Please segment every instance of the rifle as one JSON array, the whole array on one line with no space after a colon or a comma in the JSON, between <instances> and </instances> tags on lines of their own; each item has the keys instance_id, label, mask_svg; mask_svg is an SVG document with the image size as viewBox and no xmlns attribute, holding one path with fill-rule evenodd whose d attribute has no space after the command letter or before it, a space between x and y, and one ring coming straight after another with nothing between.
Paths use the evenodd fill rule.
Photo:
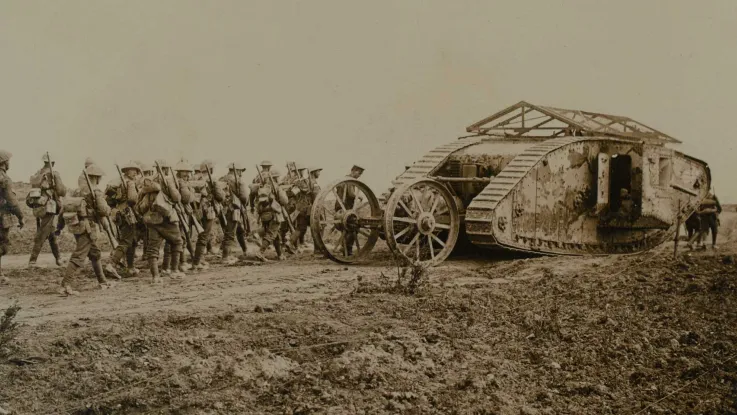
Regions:
<instances>
[{"instance_id":1,"label":"rifle","mask_svg":"<svg viewBox=\"0 0 737 415\"><path fill-rule=\"evenodd\" d=\"M185 208L184 212L190 220L190 221L194 226L198 233L204 232L204 229L197 219L193 214L188 213ZM172 176L177 190L181 191L181 188L177 179L176 174L173 173Z\"/></svg>"},{"instance_id":2,"label":"rifle","mask_svg":"<svg viewBox=\"0 0 737 415\"><path fill-rule=\"evenodd\" d=\"M227 221L221 205L219 202L214 199L215 186L216 186L213 180L211 175L210 168L208 167L206 168L208 177L208 181L211 188L211 192L213 195L212 204L213 202L213 207L216 212L220 225L224 231L227 227Z\"/></svg>"},{"instance_id":3,"label":"rifle","mask_svg":"<svg viewBox=\"0 0 737 415\"><path fill-rule=\"evenodd\" d=\"M278 188L277 188L273 178L269 173L268 175L271 185L272 193L280 206L282 215L285 217L291 232L295 232L295 229L291 221L291 218L279 201L278 198ZM255 167L261 178L261 172L258 166Z\"/></svg>"},{"instance_id":4,"label":"rifle","mask_svg":"<svg viewBox=\"0 0 737 415\"><path fill-rule=\"evenodd\" d=\"M51 159L48 150L46 154L49 164L50 175L49 180L54 200L57 205L56 211L60 213L62 212L63 208L60 198L56 191L56 182L53 167L53 163ZM60 235L61 231L65 226L65 223L63 215L59 214L56 228L55 233L58 237ZM37 221L40 227L40 221L41 220Z\"/></svg>"},{"instance_id":5,"label":"rifle","mask_svg":"<svg viewBox=\"0 0 737 415\"><path fill-rule=\"evenodd\" d=\"M127 218L133 222L129 225L135 226L139 221L137 214L133 210L128 204L127 197L128 199L128 193L129 189L121 170L118 164L115 164L117 170L121 181L121 188L124 190L126 199L125 203L126 205L125 212L123 213Z\"/></svg>"},{"instance_id":6,"label":"rifle","mask_svg":"<svg viewBox=\"0 0 737 415\"><path fill-rule=\"evenodd\" d=\"M90 191L93 202L95 206L92 208L96 221L102 226L106 233L113 249L117 248L118 243L113 235L112 231L113 227L109 217L108 216L101 218L97 211L98 200L88 175L85 169L83 172L87 184Z\"/></svg>"},{"instance_id":7,"label":"rifle","mask_svg":"<svg viewBox=\"0 0 737 415\"><path fill-rule=\"evenodd\" d=\"M246 229L246 234L249 235L251 234L250 222L246 211L241 204L240 213L245 225ZM235 168L235 164L234 162L233 167L236 191L236 197L238 197L238 193L241 189L240 188L238 173Z\"/></svg>"},{"instance_id":8,"label":"rifle","mask_svg":"<svg viewBox=\"0 0 737 415\"><path fill-rule=\"evenodd\" d=\"M174 209L180 219L179 222L179 227L182 232L183 233L187 243L186 244L188 250L193 257L194 255L194 251L192 247L190 233L185 222L186 216L181 202L173 203ZM155 166L159 175L160 175L162 184L162 190L171 195L166 178L158 162L155 162Z\"/></svg>"}]
</instances>

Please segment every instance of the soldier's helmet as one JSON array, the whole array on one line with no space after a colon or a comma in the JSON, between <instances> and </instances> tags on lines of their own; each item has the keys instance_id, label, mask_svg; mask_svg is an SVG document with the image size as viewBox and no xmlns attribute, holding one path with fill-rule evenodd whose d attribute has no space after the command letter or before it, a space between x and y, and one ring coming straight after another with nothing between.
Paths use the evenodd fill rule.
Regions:
<instances>
[{"instance_id":1,"label":"soldier's helmet","mask_svg":"<svg viewBox=\"0 0 737 415\"><path fill-rule=\"evenodd\" d=\"M182 159L176 164L176 165L174 169L176 171L187 171L191 172L192 170L191 166L189 164L186 160Z\"/></svg>"},{"instance_id":2,"label":"soldier's helmet","mask_svg":"<svg viewBox=\"0 0 737 415\"><path fill-rule=\"evenodd\" d=\"M12 153L8 152L9 151L0 150L0 163L9 161L12 157Z\"/></svg>"},{"instance_id":3,"label":"soldier's helmet","mask_svg":"<svg viewBox=\"0 0 737 415\"><path fill-rule=\"evenodd\" d=\"M363 172L365 169L362 167L358 165L353 165L352 170L360 170L358 171Z\"/></svg>"},{"instance_id":4,"label":"soldier's helmet","mask_svg":"<svg viewBox=\"0 0 737 415\"><path fill-rule=\"evenodd\" d=\"M152 166L146 163L142 162L138 162L139 167L142 172L152 172L153 170Z\"/></svg>"},{"instance_id":5,"label":"soldier's helmet","mask_svg":"<svg viewBox=\"0 0 737 415\"><path fill-rule=\"evenodd\" d=\"M44 154L42 157L42 161L45 163L52 163L54 162L52 157L51 157L49 153L44 153Z\"/></svg>"},{"instance_id":6,"label":"soldier's helmet","mask_svg":"<svg viewBox=\"0 0 737 415\"><path fill-rule=\"evenodd\" d=\"M245 170L245 169L241 163L237 162L233 162L228 165L229 170L236 170L241 171Z\"/></svg>"},{"instance_id":7,"label":"soldier's helmet","mask_svg":"<svg viewBox=\"0 0 737 415\"><path fill-rule=\"evenodd\" d=\"M91 164L85 168L85 170L88 176L93 177L101 177L105 175L104 171L99 167L95 164Z\"/></svg>"},{"instance_id":8,"label":"soldier's helmet","mask_svg":"<svg viewBox=\"0 0 737 415\"><path fill-rule=\"evenodd\" d=\"M296 169L299 171L307 170L306 169L306 167L304 165L297 163L296 165Z\"/></svg>"},{"instance_id":9,"label":"soldier's helmet","mask_svg":"<svg viewBox=\"0 0 737 415\"><path fill-rule=\"evenodd\" d=\"M310 172L316 172L324 170L320 167L311 167L310 170Z\"/></svg>"},{"instance_id":10,"label":"soldier's helmet","mask_svg":"<svg viewBox=\"0 0 737 415\"><path fill-rule=\"evenodd\" d=\"M280 173L278 169L272 169L271 171L270 169L270 174L272 177L276 177L280 176Z\"/></svg>"},{"instance_id":11,"label":"soldier's helmet","mask_svg":"<svg viewBox=\"0 0 737 415\"><path fill-rule=\"evenodd\" d=\"M124 164L120 167L122 172L126 172L128 170L136 170L140 173L142 170L141 166L136 162L134 161L128 161L130 162Z\"/></svg>"},{"instance_id":12,"label":"soldier's helmet","mask_svg":"<svg viewBox=\"0 0 737 415\"><path fill-rule=\"evenodd\" d=\"M265 167L270 167L274 165L270 162L272 161L265 160L260 163L260 166Z\"/></svg>"},{"instance_id":13,"label":"soldier's helmet","mask_svg":"<svg viewBox=\"0 0 737 415\"><path fill-rule=\"evenodd\" d=\"M193 164L190 169L196 173L200 173L204 170L201 169L201 164Z\"/></svg>"},{"instance_id":14,"label":"soldier's helmet","mask_svg":"<svg viewBox=\"0 0 737 415\"><path fill-rule=\"evenodd\" d=\"M85 168L90 166L91 165L95 164L94 160L90 157L87 157L85 161Z\"/></svg>"}]
</instances>

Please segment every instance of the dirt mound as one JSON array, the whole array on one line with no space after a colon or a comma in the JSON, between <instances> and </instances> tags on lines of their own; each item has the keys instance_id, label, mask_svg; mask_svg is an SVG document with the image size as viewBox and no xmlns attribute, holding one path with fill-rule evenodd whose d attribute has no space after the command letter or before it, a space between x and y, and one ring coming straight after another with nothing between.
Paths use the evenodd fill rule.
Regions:
<instances>
[{"instance_id":1,"label":"dirt mound","mask_svg":"<svg viewBox=\"0 0 737 415\"><path fill-rule=\"evenodd\" d=\"M136 315L113 316L97 314L82 319L57 321L23 329L12 358L0 365L0 406L22 413L292 413L481 413L492 414L677 413L725 414L737 411L737 267L734 246L727 246L728 255L684 253L677 262L658 252L626 257L565 259L543 258L512 261L493 267L486 265L461 273L450 267L433 270L427 283L414 295L397 294L392 278L381 277L379 271L364 267L346 292L331 298L277 302L271 305L211 306L209 310L164 310ZM180 296L174 288L164 296ZM221 303L228 303L225 290Z\"/></svg>"}]
</instances>

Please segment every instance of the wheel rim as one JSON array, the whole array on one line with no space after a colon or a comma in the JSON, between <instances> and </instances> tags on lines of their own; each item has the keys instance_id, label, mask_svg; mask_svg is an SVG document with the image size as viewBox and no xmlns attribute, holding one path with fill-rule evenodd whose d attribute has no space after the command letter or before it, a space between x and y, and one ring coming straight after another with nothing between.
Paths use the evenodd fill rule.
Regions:
<instances>
[{"instance_id":1,"label":"wheel rim","mask_svg":"<svg viewBox=\"0 0 737 415\"><path fill-rule=\"evenodd\" d=\"M387 243L392 251L406 262L430 266L437 265L449 256L458 239L460 220L455 200L444 185L431 179L420 179L402 185L390 197L385 208L384 225Z\"/></svg>"},{"instance_id":2,"label":"wheel rim","mask_svg":"<svg viewBox=\"0 0 737 415\"><path fill-rule=\"evenodd\" d=\"M361 220L380 217L382 213L378 200L368 187L360 181L355 179L341 179L330 184L319 193L312 207L310 225L313 238L317 246L326 257L340 263L353 263L362 259L372 250L379 236L379 228L366 226ZM351 187L355 198L351 200Z\"/></svg>"}]
</instances>

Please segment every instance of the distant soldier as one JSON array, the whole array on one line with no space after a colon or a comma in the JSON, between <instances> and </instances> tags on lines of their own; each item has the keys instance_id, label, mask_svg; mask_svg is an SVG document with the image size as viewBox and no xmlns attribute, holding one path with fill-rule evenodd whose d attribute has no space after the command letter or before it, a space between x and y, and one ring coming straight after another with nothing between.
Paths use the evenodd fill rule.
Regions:
<instances>
[{"instance_id":1,"label":"distant soldier","mask_svg":"<svg viewBox=\"0 0 737 415\"><path fill-rule=\"evenodd\" d=\"M309 170L309 175L300 187L302 191L297 203L297 208L298 214L295 223L295 234L292 235L291 241L293 246L302 246L306 245L305 238L306 233L310 225L312 204L313 204L320 190L317 180L319 177L322 169L316 167ZM317 252L317 248L313 240L314 251Z\"/></svg>"},{"instance_id":2,"label":"distant soldier","mask_svg":"<svg viewBox=\"0 0 737 415\"><path fill-rule=\"evenodd\" d=\"M266 262L264 254L273 243L279 261L285 259L281 247L281 240L279 234L281 224L285 219L282 213L282 206L288 203L287 194L277 186L274 190L271 184L262 184L255 191L256 209L259 216L261 239L261 244L260 251L255 255L257 259ZM278 172L275 170L270 172L275 182L278 180Z\"/></svg>"},{"instance_id":3,"label":"distant soldier","mask_svg":"<svg viewBox=\"0 0 737 415\"><path fill-rule=\"evenodd\" d=\"M58 266L62 265L55 231L57 226L58 216L62 210L62 198L66 196L67 191L58 172L53 170L54 162L48 153L41 158L45 165L30 178L32 189L26 197L26 205L32 209L36 220L36 232L28 266L34 268L44 242L48 240L50 248Z\"/></svg>"},{"instance_id":4,"label":"distant soldier","mask_svg":"<svg viewBox=\"0 0 737 415\"><path fill-rule=\"evenodd\" d=\"M139 272L134 263L134 257L136 242L138 238L140 219L133 209L139 197L139 176L141 172L139 165L131 161L119 168L123 176L121 181L120 177L110 183L106 192L108 204L116 209L115 220L119 230L118 245L111 253L111 263L106 266L105 270L110 273L114 272L114 266L120 264L124 257L127 274L135 277Z\"/></svg>"},{"instance_id":5,"label":"distant soldier","mask_svg":"<svg viewBox=\"0 0 737 415\"><path fill-rule=\"evenodd\" d=\"M83 196L78 205L74 203L74 208L70 211L65 208L65 216L67 216L67 228L74 234L76 245L66 269L62 272L61 293L67 295L75 295L79 293L73 289L71 284L78 269L84 265L85 259L89 258L100 288L108 288L109 284L104 275L101 259L101 251L98 244L100 226L107 227L102 221L110 215L111 209L105 201L103 192L98 188L100 180L104 173L101 169L94 164L90 164L84 170L89 178L89 185L85 179L85 187L78 189ZM113 270L112 275L119 279L119 275Z\"/></svg>"},{"instance_id":6,"label":"distant soldier","mask_svg":"<svg viewBox=\"0 0 737 415\"><path fill-rule=\"evenodd\" d=\"M77 190L84 189L88 188L87 187L86 181L83 172L78 178L78 186ZM94 164L95 164L93 159L91 157L87 157L84 164L85 168L85 169L90 166ZM77 195L79 194L78 192Z\"/></svg>"},{"instance_id":7,"label":"distant soldier","mask_svg":"<svg viewBox=\"0 0 737 415\"><path fill-rule=\"evenodd\" d=\"M269 160L265 160L260 163L260 173L256 175L252 181L251 191L249 196L249 200L251 213L255 213L256 203L255 197L256 198L258 193L257 189L263 185L269 183L270 172L273 164Z\"/></svg>"},{"instance_id":8,"label":"distant soldier","mask_svg":"<svg viewBox=\"0 0 737 415\"><path fill-rule=\"evenodd\" d=\"M203 186L200 192L200 218L204 231L198 234L193 262L193 267L197 270L207 268L207 263L203 260L203 256L206 250L211 243L211 235L213 227L218 219L218 212L223 208L222 204L225 200L226 196L224 189L218 186L217 182L210 182L209 178L214 172L214 163L205 159L201 165L201 180L206 181L207 185ZM207 174L208 170L210 174Z\"/></svg>"},{"instance_id":9,"label":"distant soldier","mask_svg":"<svg viewBox=\"0 0 737 415\"><path fill-rule=\"evenodd\" d=\"M177 164L174 169L178 184L181 197L181 203L184 209L184 213L187 215L193 214L192 204L195 198L194 191L188 183L190 178L191 170L189 163L182 159ZM186 262L184 256L184 248L179 254L180 256L178 261L172 261L173 258L171 249L172 245L167 241L165 241L162 272L168 274L170 269L171 272L179 271L183 273L189 269L189 265ZM186 236L182 233L182 241L183 247L189 247L194 252L191 245L192 241L186 239ZM191 224L188 216L180 219L185 225L191 229Z\"/></svg>"},{"instance_id":10,"label":"distant soldier","mask_svg":"<svg viewBox=\"0 0 737 415\"><path fill-rule=\"evenodd\" d=\"M143 253L142 258L145 263L147 260L146 254L148 242L148 234L147 227L141 219L137 226L137 240L135 244L137 246L140 242L143 246ZM147 177L153 177L154 173L153 167L149 164L143 162L137 161L137 163L139 166L142 174L138 176L137 183L138 190L142 189L144 180Z\"/></svg>"},{"instance_id":11,"label":"distant soldier","mask_svg":"<svg viewBox=\"0 0 737 415\"><path fill-rule=\"evenodd\" d=\"M236 263L236 259L229 256L236 238L245 256L247 253L247 249L245 237L246 232L247 208L249 201L249 188L243 179L242 174L246 169L239 163L231 163L229 166L229 172L219 180L227 184L224 205L227 222L227 226L224 232L221 249L223 262L229 265Z\"/></svg>"},{"instance_id":12,"label":"distant soldier","mask_svg":"<svg viewBox=\"0 0 737 415\"><path fill-rule=\"evenodd\" d=\"M183 275L178 269L178 262L183 249L181 233L179 227L179 218L173 206L181 201L181 195L176 188L172 178L167 174L168 164L162 159L159 164L165 177L158 175L144 178L143 184L136 207L137 212L142 216L148 230L148 244L146 248L147 258L152 277L152 282L156 284L161 283L161 278L159 273L158 258L162 241L166 239L171 245L171 268L177 271L172 273L172 277L182 277Z\"/></svg>"},{"instance_id":13,"label":"distant soldier","mask_svg":"<svg viewBox=\"0 0 737 415\"><path fill-rule=\"evenodd\" d=\"M691 249L694 241L695 241L700 249L705 249L705 241L707 233L711 230L712 242L712 249L716 250L717 248L716 242L718 234L719 218L718 218L722 211L721 203L713 192L709 192L706 198L702 202L697 211L699 217L700 227L698 232L689 239L688 245Z\"/></svg>"},{"instance_id":14,"label":"distant soldier","mask_svg":"<svg viewBox=\"0 0 737 415\"><path fill-rule=\"evenodd\" d=\"M347 184L336 186L337 194L342 201L345 208L349 210L354 208L356 197L357 197L355 185ZM352 256L353 246L356 242L358 229L355 227L349 227L344 231L347 256ZM355 164L347 177L351 179L357 179L361 176L365 169ZM341 209L341 204L336 199L335 208L336 212Z\"/></svg>"},{"instance_id":15,"label":"distant soldier","mask_svg":"<svg viewBox=\"0 0 737 415\"><path fill-rule=\"evenodd\" d=\"M12 179L6 174L10 167L10 161L12 154L6 151L0 150L0 282L7 283L8 281L4 275L2 269L2 257L8 252L9 242L9 234L12 223L11 217L14 216L18 219L18 227L22 229L24 225L23 216L21 209L17 202L15 193L12 186Z\"/></svg>"}]
</instances>

